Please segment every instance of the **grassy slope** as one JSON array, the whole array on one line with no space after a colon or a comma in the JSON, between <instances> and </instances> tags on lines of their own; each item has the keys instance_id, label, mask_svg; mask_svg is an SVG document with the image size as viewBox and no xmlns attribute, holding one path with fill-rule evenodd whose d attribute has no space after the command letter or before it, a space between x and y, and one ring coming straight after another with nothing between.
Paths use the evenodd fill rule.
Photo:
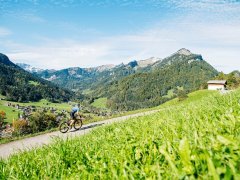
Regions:
<instances>
[{"instance_id":1,"label":"grassy slope","mask_svg":"<svg viewBox=\"0 0 240 180\"><path fill-rule=\"evenodd\" d=\"M170 107L181 104L182 105L188 105L190 103L194 103L206 97L213 96L213 95L217 95L218 93L217 91L201 90L193 92L189 94L188 93L188 98L181 102L179 102L178 98L176 98L172 100L168 101L165 103L157 107L158 108L163 108Z\"/></svg>"},{"instance_id":2,"label":"grassy slope","mask_svg":"<svg viewBox=\"0 0 240 180\"><path fill-rule=\"evenodd\" d=\"M0 161L0 179L14 178L19 179L23 179L34 178L38 179L55 178L70 178L74 179L91 178L103 179L122 178L135 178L137 179L150 177L156 179L161 177L166 178L183 178L188 176L194 178L207 179L230 178L240 179L240 107L239 103L240 91L230 94L222 96L217 94L198 100L204 92L198 92L187 100L176 105L173 101L168 104L175 104L173 108L163 110L153 115L137 118L124 122L96 129L83 137L65 141L61 140L57 140L54 144L43 148L21 153L12 157L7 161Z\"/></svg>"},{"instance_id":3,"label":"grassy slope","mask_svg":"<svg viewBox=\"0 0 240 180\"><path fill-rule=\"evenodd\" d=\"M5 120L6 122L10 122L11 123L13 119L17 119L18 117L18 113L19 111L13 108L9 107L6 106L2 104L4 102L0 101L0 110L4 111L6 114L6 118Z\"/></svg>"},{"instance_id":4,"label":"grassy slope","mask_svg":"<svg viewBox=\"0 0 240 180\"><path fill-rule=\"evenodd\" d=\"M98 98L100 99L96 99L91 105L98 108L106 108L107 98Z\"/></svg>"},{"instance_id":5,"label":"grassy slope","mask_svg":"<svg viewBox=\"0 0 240 180\"><path fill-rule=\"evenodd\" d=\"M0 100L0 110L2 110L6 112L6 116L7 116L6 122L12 122L13 119L17 119L18 117L18 110L11 107L7 107L6 104L9 102L13 104L18 104L22 106L29 106L46 107L51 107L55 108L59 110L65 110L69 111L71 110L71 106L69 104L65 103L52 103L44 99L40 100L42 101L36 102L22 103L6 101L4 100Z\"/></svg>"},{"instance_id":6,"label":"grassy slope","mask_svg":"<svg viewBox=\"0 0 240 180\"><path fill-rule=\"evenodd\" d=\"M42 101L37 102L21 103L15 103L13 104L18 104L22 106L31 106L46 107L51 107L56 108L60 110L70 110L71 108L71 106L69 104L65 103L52 103L44 99L40 100Z\"/></svg>"}]
</instances>

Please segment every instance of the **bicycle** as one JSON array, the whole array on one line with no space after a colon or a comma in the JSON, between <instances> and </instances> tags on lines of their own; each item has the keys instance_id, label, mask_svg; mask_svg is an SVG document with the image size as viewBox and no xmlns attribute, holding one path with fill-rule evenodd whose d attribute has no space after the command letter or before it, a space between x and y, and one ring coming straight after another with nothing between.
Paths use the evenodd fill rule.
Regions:
<instances>
[{"instance_id":1,"label":"bicycle","mask_svg":"<svg viewBox=\"0 0 240 180\"><path fill-rule=\"evenodd\" d=\"M59 126L59 128L60 132L65 133L69 130L72 129L73 126L75 130L79 130L82 126L83 124L82 120L84 120L84 119L81 115L77 115L75 119L71 119L67 121L62 122Z\"/></svg>"}]
</instances>

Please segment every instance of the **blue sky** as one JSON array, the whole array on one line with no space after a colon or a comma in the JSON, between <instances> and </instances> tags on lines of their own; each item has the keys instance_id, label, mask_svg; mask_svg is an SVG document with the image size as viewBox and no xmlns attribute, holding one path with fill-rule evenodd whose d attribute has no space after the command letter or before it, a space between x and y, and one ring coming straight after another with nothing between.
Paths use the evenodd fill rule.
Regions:
<instances>
[{"instance_id":1,"label":"blue sky","mask_svg":"<svg viewBox=\"0 0 240 180\"><path fill-rule=\"evenodd\" d=\"M77 66L82 67L87 67L96 66L104 64L118 64L122 62L126 63L134 59L139 60L146 59L153 56L163 58L175 52L182 47L186 48L197 54L202 54L205 60L221 71L228 72L236 69L240 70L239 56L240 48L240 1L236 0L145 0L49 0L0 0L0 52L6 54L15 62L24 62L40 68L53 68L58 69Z\"/></svg>"}]
</instances>

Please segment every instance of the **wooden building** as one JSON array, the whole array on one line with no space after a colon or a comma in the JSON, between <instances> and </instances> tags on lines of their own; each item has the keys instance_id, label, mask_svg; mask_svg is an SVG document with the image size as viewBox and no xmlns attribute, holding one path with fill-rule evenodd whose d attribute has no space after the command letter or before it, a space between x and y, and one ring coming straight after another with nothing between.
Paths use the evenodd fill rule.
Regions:
<instances>
[{"instance_id":1,"label":"wooden building","mask_svg":"<svg viewBox=\"0 0 240 180\"><path fill-rule=\"evenodd\" d=\"M207 82L208 84L208 90L226 90L227 81L225 80L212 80Z\"/></svg>"}]
</instances>

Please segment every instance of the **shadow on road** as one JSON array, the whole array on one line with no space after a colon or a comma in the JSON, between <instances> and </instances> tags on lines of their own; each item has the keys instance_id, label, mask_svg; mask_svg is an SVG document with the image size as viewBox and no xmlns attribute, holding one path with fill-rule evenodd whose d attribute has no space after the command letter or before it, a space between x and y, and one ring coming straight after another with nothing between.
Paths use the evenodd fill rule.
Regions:
<instances>
[{"instance_id":1,"label":"shadow on road","mask_svg":"<svg viewBox=\"0 0 240 180\"><path fill-rule=\"evenodd\" d=\"M72 130L69 132L74 132L83 130L90 129L95 127L104 125L104 123L100 123L102 124L95 124L83 127L78 130Z\"/></svg>"}]
</instances>

